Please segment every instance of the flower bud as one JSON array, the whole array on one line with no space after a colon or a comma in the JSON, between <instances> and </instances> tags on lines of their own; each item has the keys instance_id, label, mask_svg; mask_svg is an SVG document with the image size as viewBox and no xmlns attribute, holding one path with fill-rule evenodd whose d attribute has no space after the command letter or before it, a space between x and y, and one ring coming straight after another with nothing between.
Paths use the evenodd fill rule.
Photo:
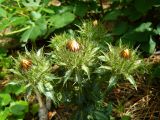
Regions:
<instances>
[{"instance_id":1,"label":"flower bud","mask_svg":"<svg viewBox=\"0 0 160 120\"><path fill-rule=\"evenodd\" d=\"M128 59L130 58L130 53L129 49L124 49L126 50L122 50L121 53L121 57Z\"/></svg>"},{"instance_id":2,"label":"flower bud","mask_svg":"<svg viewBox=\"0 0 160 120\"><path fill-rule=\"evenodd\" d=\"M21 68L24 70L28 70L31 66L32 65L32 61L31 60L23 59L22 58L20 65L21 63Z\"/></svg>"},{"instance_id":3,"label":"flower bud","mask_svg":"<svg viewBox=\"0 0 160 120\"><path fill-rule=\"evenodd\" d=\"M78 51L80 48L80 47L79 43L75 40L69 40L67 43L66 48L71 51L74 52Z\"/></svg>"}]
</instances>

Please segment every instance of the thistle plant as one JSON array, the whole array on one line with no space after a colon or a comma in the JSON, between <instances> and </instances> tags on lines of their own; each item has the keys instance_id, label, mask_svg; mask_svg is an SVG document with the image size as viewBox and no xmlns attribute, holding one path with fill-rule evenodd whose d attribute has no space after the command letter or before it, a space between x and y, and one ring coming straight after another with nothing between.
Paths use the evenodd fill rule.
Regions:
<instances>
[{"instance_id":1,"label":"thistle plant","mask_svg":"<svg viewBox=\"0 0 160 120\"><path fill-rule=\"evenodd\" d=\"M116 85L118 81L122 79L127 80L137 89L137 86L133 76L137 73L141 71L145 72L145 66L146 66L143 60L140 58L138 52L137 54L137 50L130 49L127 47L121 45L117 47L118 46L113 46L108 44L109 51L107 53L103 53L103 55L101 56L99 56L99 58L102 62L102 64L99 68L99 70L105 70L110 73L111 76L109 81L108 90L110 90L114 86Z\"/></svg>"},{"instance_id":2,"label":"thistle plant","mask_svg":"<svg viewBox=\"0 0 160 120\"><path fill-rule=\"evenodd\" d=\"M11 71L14 75L14 81L12 81L16 84L23 85L25 85L26 89L26 92L27 96L32 95L30 94L35 94L39 104L40 109L39 110L39 119L42 120L47 120L47 110L43 96L45 95L47 99L52 99L56 103L54 91L53 87L55 83L54 82L55 77L52 73L51 75L51 64L49 60L48 60L46 56L44 56L43 49L39 49L37 52L33 51L29 52L30 51L26 50L25 54L19 54L18 58L13 58L15 62L15 65L13 69L11 69Z\"/></svg>"},{"instance_id":3,"label":"thistle plant","mask_svg":"<svg viewBox=\"0 0 160 120\"><path fill-rule=\"evenodd\" d=\"M96 110L96 104L99 99L97 96L100 96L100 89L95 89L99 91L97 92L92 92L96 85L99 87L95 81L96 81L96 77L94 77L94 70L96 69L98 60L98 52L99 48L95 42L96 41L87 38L80 34L76 32L75 31L74 36L69 34L65 33L58 35L57 35L53 38L52 38L50 46L53 50L52 55L53 61L52 59L53 63L54 64L59 66L59 71L61 72L57 72L61 77L62 78L59 84L63 93L63 98L66 98L65 102L67 103L71 103L78 107L76 112L79 119L87 119L87 115L89 115L91 111ZM91 95L86 94L91 92Z\"/></svg>"},{"instance_id":4,"label":"thistle plant","mask_svg":"<svg viewBox=\"0 0 160 120\"><path fill-rule=\"evenodd\" d=\"M64 34L55 36L52 40L50 45L53 49L54 50L52 55L54 64L58 65L64 68L65 73L63 82L64 84L67 83L68 80L72 82L74 84L78 83L77 84L81 85L87 81L85 80L89 80L90 78L90 71L94 65L95 65L97 56L97 52L99 48L95 45L93 41L89 40L86 39L80 36L76 37L71 36L65 33Z\"/></svg>"}]
</instances>

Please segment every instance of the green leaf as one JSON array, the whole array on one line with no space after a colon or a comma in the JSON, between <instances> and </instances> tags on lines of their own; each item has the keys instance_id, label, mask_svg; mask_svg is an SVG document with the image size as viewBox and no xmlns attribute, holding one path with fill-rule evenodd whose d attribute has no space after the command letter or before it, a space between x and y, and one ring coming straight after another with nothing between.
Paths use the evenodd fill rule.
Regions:
<instances>
[{"instance_id":1,"label":"green leaf","mask_svg":"<svg viewBox=\"0 0 160 120\"><path fill-rule=\"evenodd\" d=\"M156 34L160 35L160 23L158 26L157 24L157 28L158 29L154 30L155 34Z\"/></svg>"},{"instance_id":2,"label":"green leaf","mask_svg":"<svg viewBox=\"0 0 160 120\"><path fill-rule=\"evenodd\" d=\"M113 32L113 34L116 35L121 35L125 33L127 31L128 27L128 23L126 22L120 22L114 27Z\"/></svg>"},{"instance_id":3,"label":"green leaf","mask_svg":"<svg viewBox=\"0 0 160 120\"><path fill-rule=\"evenodd\" d=\"M8 105L11 101L11 96L9 94L1 93L0 94L0 106L4 106Z\"/></svg>"},{"instance_id":4,"label":"green leaf","mask_svg":"<svg viewBox=\"0 0 160 120\"><path fill-rule=\"evenodd\" d=\"M72 22L75 18L75 15L69 12L65 12L65 13L53 15L50 19L49 21L51 22L52 26L54 26L54 28L59 29L57 28L61 28L67 25Z\"/></svg>"},{"instance_id":5,"label":"green leaf","mask_svg":"<svg viewBox=\"0 0 160 120\"><path fill-rule=\"evenodd\" d=\"M109 92L115 85L116 85L118 80L117 77L118 76L111 76L111 79L110 77L108 88L107 88Z\"/></svg>"},{"instance_id":6,"label":"green leaf","mask_svg":"<svg viewBox=\"0 0 160 120\"><path fill-rule=\"evenodd\" d=\"M17 102L12 102L10 105L10 112L15 115L23 115L28 112L29 107L28 102L22 101L15 101Z\"/></svg>"},{"instance_id":7,"label":"green leaf","mask_svg":"<svg viewBox=\"0 0 160 120\"><path fill-rule=\"evenodd\" d=\"M151 27L152 23L150 22L145 22L147 23L142 23L140 26L135 29L136 32L140 32L151 31L153 29Z\"/></svg>"},{"instance_id":8,"label":"green leaf","mask_svg":"<svg viewBox=\"0 0 160 120\"><path fill-rule=\"evenodd\" d=\"M0 7L0 17L7 17L7 11Z\"/></svg>"},{"instance_id":9,"label":"green leaf","mask_svg":"<svg viewBox=\"0 0 160 120\"><path fill-rule=\"evenodd\" d=\"M8 106L7 108L6 106L4 111L1 110L0 113L0 119L3 120L9 120L7 118L10 114Z\"/></svg>"},{"instance_id":10,"label":"green leaf","mask_svg":"<svg viewBox=\"0 0 160 120\"><path fill-rule=\"evenodd\" d=\"M55 11L52 9L46 8L42 8L42 12L43 11L49 14L55 14Z\"/></svg>"},{"instance_id":11,"label":"green leaf","mask_svg":"<svg viewBox=\"0 0 160 120\"><path fill-rule=\"evenodd\" d=\"M94 115L96 119L97 120L106 120L107 118L107 116L102 112L96 111L95 110Z\"/></svg>"},{"instance_id":12,"label":"green leaf","mask_svg":"<svg viewBox=\"0 0 160 120\"><path fill-rule=\"evenodd\" d=\"M86 73L89 79L90 79L90 73L89 69L86 65L82 65L82 71L83 69Z\"/></svg>"},{"instance_id":13,"label":"green leaf","mask_svg":"<svg viewBox=\"0 0 160 120\"><path fill-rule=\"evenodd\" d=\"M99 56L98 59L100 59L102 61L106 61L106 57L104 56Z\"/></svg>"},{"instance_id":14,"label":"green leaf","mask_svg":"<svg viewBox=\"0 0 160 120\"><path fill-rule=\"evenodd\" d=\"M31 27L31 28L25 31L21 36L21 37L20 41L23 42L27 42L30 37L31 34L33 30L33 27Z\"/></svg>"},{"instance_id":15,"label":"green leaf","mask_svg":"<svg viewBox=\"0 0 160 120\"><path fill-rule=\"evenodd\" d=\"M26 17L14 17L11 19L11 23L13 26L22 25L26 22L26 19L27 21Z\"/></svg>"},{"instance_id":16,"label":"green leaf","mask_svg":"<svg viewBox=\"0 0 160 120\"><path fill-rule=\"evenodd\" d=\"M11 83L7 84L3 90L4 93L12 93L18 95L21 93L25 93L24 92L26 89L24 85L21 85L21 86L16 83L18 82L9 82Z\"/></svg>"},{"instance_id":17,"label":"green leaf","mask_svg":"<svg viewBox=\"0 0 160 120\"><path fill-rule=\"evenodd\" d=\"M54 91L53 90L51 91L45 91L44 94L46 97L54 101L52 102L56 104L56 100L54 95Z\"/></svg>"},{"instance_id":18,"label":"green leaf","mask_svg":"<svg viewBox=\"0 0 160 120\"><path fill-rule=\"evenodd\" d=\"M137 90L137 86L135 81L132 75L125 74L126 79L131 83L136 90Z\"/></svg>"},{"instance_id":19,"label":"green leaf","mask_svg":"<svg viewBox=\"0 0 160 120\"><path fill-rule=\"evenodd\" d=\"M30 28L23 33L20 40L23 42L27 42L30 38L30 40L34 41L40 36L44 35L46 33L47 27L47 23L45 19L46 18L40 18L42 19L38 19L37 22L36 20L34 24L34 22L30 23L32 24Z\"/></svg>"},{"instance_id":20,"label":"green leaf","mask_svg":"<svg viewBox=\"0 0 160 120\"><path fill-rule=\"evenodd\" d=\"M155 40L154 42L151 36L150 38L149 43L149 53L151 54L155 52L156 44Z\"/></svg>"},{"instance_id":21,"label":"green leaf","mask_svg":"<svg viewBox=\"0 0 160 120\"><path fill-rule=\"evenodd\" d=\"M68 70L65 74L64 79L63 86L71 76L71 75L73 71L74 70Z\"/></svg>"},{"instance_id":22,"label":"green leaf","mask_svg":"<svg viewBox=\"0 0 160 120\"><path fill-rule=\"evenodd\" d=\"M109 12L104 16L104 20L117 20L117 18L123 13L119 10L114 10Z\"/></svg>"},{"instance_id":23,"label":"green leaf","mask_svg":"<svg viewBox=\"0 0 160 120\"><path fill-rule=\"evenodd\" d=\"M112 67L108 66L100 66L99 69L101 69L110 70L108 71L112 70Z\"/></svg>"}]
</instances>

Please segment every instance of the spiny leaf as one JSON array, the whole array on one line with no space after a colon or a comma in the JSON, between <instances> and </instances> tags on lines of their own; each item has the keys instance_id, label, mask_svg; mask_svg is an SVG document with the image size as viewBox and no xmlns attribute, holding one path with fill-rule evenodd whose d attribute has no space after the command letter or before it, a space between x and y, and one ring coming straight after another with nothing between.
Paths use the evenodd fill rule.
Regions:
<instances>
[{"instance_id":1,"label":"spiny leaf","mask_svg":"<svg viewBox=\"0 0 160 120\"><path fill-rule=\"evenodd\" d=\"M82 70L84 70L88 76L89 80L90 78L90 73L89 69L86 65L82 65Z\"/></svg>"},{"instance_id":2,"label":"spiny leaf","mask_svg":"<svg viewBox=\"0 0 160 120\"><path fill-rule=\"evenodd\" d=\"M109 66L101 66L98 68L107 70L111 70L113 69Z\"/></svg>"},{"instance_id":3,"label":"spiny leaf","mask_svg":"<svg viewBox=\"0 0 160 120\"><path fill-rule=\"evenodd\" d=\"M137 86L135 81L132 75L125 74L126 79L133 85L136 90L137 90Z\"/></svg>"},{"instance_id":4,"label":"spiny leaf","mask_svg":"<svg viewBox=\"0 0 160 120\"><path fill-rule=\"evenodd\" d=\"M156 42L153 41L152 37L150 37L149 44L149 52L150 54L154 53L156 45Z\"/></svg>"},{"instance_id":5,"label":"spiny leaf","mask_svg":"<svg viewBox=\"0 0 160 120\"><path fill-rule=\"evenodd\" d=\"M71 70L73 69L69 70L65 73L63 85L65 85L65 84L69 78L70 78L73 71Z\"/></svg>"},{"instance_id":6,"label":"spiny leaf","mask_svg":"<svg viewBox=\"0 0 160 120\"><path fill-rule=\"evenodd\" d=\"M116 85L118 80L117 77L118 76L111 76L111 79L110 77L108 88L107 88L109 92L115 85Z\"/></svg>"}]
</instances>

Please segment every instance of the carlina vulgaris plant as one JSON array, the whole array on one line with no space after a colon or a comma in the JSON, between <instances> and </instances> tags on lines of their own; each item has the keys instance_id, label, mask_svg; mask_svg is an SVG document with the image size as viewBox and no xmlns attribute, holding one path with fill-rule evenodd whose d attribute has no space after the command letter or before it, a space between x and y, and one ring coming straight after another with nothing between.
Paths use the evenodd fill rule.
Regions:
<instances>
[{"instance_id":1,"label":"carlina vulgaris plant","mask_svg":"<svg viewBox=\"0 0 160 120\"><path fill-rule=\"evenodd\" d=\"M47 108L47 103L45 103L44 96L46 97L46 100L53 100L53 101L56 105L55 93L53 88L54 86L54 80L57 79L51 72L51 64L50 62L44 54L43 49L44 48L42 48L37 51L32 50L30 53L26 48L26 50L24 54L19 54L18 58L13 58L15 62L13 69L11 69L11 73L12 72L14 76L14 81L13 79L12 83L20 85L24 85L26 90L27 97L28 97L33 94L35 94L36 97L39 104L39 119L42 120L48 120L48 112L49 108Z\"/></svg>"},{"instance_id":2,"label":"carlina vulgaris plant","mask_svg":"<svg viewBox=\"0 0 160 120\"><path fill-rule=\"evenodd\" d=\"M82 84L81 85L87 81L85 80L89 80L90 78L90 67L94 64L97 57L97 52L99 48L94 44L94 42L84 38L80 36L75 37L71 36L66 33L62 33L64 34L57 35L53 38L52 38L50 46L53 50L52 59L53 57L53 63L64 68L65 73L63 81L63 84L67 83L68 80L74 84Z\"/></svg>"},{"instance_id":3,"label":"carlina vulgaris plant","mask_svg":"<svg viewBox=\"0 0 160 120\"><path fill-rule=\"evenodd\" d=\"M86 98L87 99L91 99L89 95L85 94L86 92L85 93L86 90L92 92L91 84L94 84L94 80L92 80L92 74L95 69L96 64L97 66L98 57L98 53L99 47L92 41L91 40L79 35L75 36L71 36L66 33L62 33L64 34L57 35L51 39L51 43L50 46L53 50L52 56L53 60L53 63L61 67L58 69L62 69L62 73L60 73L61 77L62 77L61 81L60 86L63 86L64 93L68 100L73 104L78 107L77 111L75 111L79 114L83 112L84 114L82 115L86 115L89 113L87 113L82 110L87 109L86 103ZM87 103L88 104L93 105L94 107L93 103ZM87 119L85 116L81 116L82 118L86 118Z\"/></svg>"},{"instance_id":4,"label":"carlina vulgaris plant","mask_svg":"<svg viewBox=\"0 0 160 120\"><path fill-rule=\"evenodd\" d=\"M102 56L99 56L99 58L102 62L102 65L97 69L102 70L102 69L104 70L109 73L110 73L111 76L110 77L107 90L110 91L116 85L117 85L119 80L127 80L132 84L135 89L137 89L137 85L135 79L134 80L134 75L143 71L143 73L145 72L147 68L144 67L148 65L146 65L143 59L141 59L139 54L138 53L137 49L131 49L126 46L123 45L115 46L108 44L108 48L109 48L108 52L104 53L104 51Z\"/></svg>"}]
</instances>

